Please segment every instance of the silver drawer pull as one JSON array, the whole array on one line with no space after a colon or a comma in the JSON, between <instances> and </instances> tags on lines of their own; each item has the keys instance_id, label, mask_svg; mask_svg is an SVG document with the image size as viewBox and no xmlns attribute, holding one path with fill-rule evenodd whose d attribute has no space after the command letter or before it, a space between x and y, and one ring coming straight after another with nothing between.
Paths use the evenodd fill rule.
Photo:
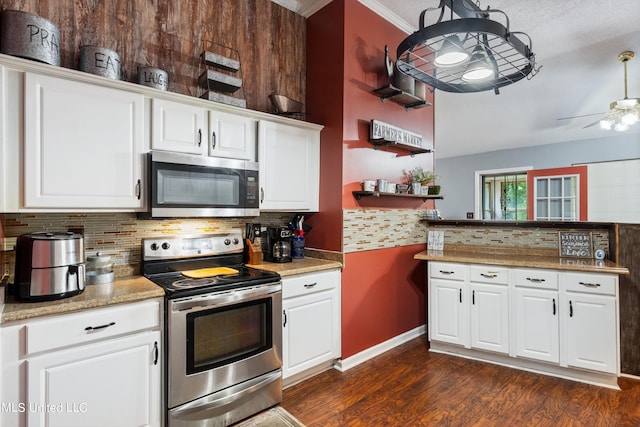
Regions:
<instances>
[{"instance_id":1,"label":"silver drawer pull","mask_svg":"<svg viewBox=\"0 0 640 427\"><path fill-rule=\"evenodd\" d=\"M546 281L545 279L531 278L528 277L525 279L533 283L541 283Z\"/></svg>"},{"instance_id":2,"label":"silver drawer pull","mask_svg":"<svg viewBox=\"0 0 640 427\"><path fill-rule=\"evenodd\" d=\"M495 278L499 276L496 274L491 273L489 274L481 273L480 275L485 278Z\"/></svg>"},{"instance_id":3,"label":"silver drawer pull","mask_svg":"<svg viewBox=\"0 0 640 427\"><path fill-rule=\"evenodd\" d=\"M579 284L587 287L591 287L594 288L602 286L598 283L591 283L579 282Z\"/></svg>"},{"instance_id":4,"label":"silver drawer pull","mask_svg":"<svg viewBox=\"0 0 640 427\"><path fill-rule=\"evenodd\" d=\"M449 275L456 273L453 271L449 271L440 270L438 271L442 274Z\"/></svg>"},{"instance_id":5,"label":"silver drawer pull","mask_svg":"<svg viewBox=\"0 0 640 427\"><path fill-rule=\"evenodd\" d=\"M317 284L317 282L316 282L309 284L305 284L304 287L308 289L311 288L315 287Z\"/></svg>"}]
</instances>

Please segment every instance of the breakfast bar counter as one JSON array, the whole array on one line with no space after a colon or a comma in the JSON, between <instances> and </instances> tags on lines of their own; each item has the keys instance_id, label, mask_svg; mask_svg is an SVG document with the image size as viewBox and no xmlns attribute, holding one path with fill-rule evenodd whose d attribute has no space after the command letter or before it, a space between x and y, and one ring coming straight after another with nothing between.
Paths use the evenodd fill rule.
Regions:
<instances>
[{"instance_id":1,"label":"breakfast bar counter","mask_svg":"<svg viewBox=\"0 0 640 427\"><path fill-rule=\"evenodd\" d=\"M427 250L417 253L413 258L417 260L451 262L516 267L536 268L573 271L618 274L629 274L629 269L608 260L599 260L583 258L565 258L550 256L529 255L515 251L505 252L450 250L441 251L435 250Z\"/></svg>"}]
</instances>

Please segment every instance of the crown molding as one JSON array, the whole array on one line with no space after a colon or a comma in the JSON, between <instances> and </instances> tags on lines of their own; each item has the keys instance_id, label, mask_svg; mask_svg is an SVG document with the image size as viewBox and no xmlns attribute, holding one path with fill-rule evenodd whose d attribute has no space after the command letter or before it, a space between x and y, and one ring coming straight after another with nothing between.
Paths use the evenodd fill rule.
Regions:
<instances>
[{"instance_id":1,"label":"crown molding","mask_svg":"<svg viewBox=\"0 0 640 427\"><path fill-rule=\"evenodd\" d=\"M311 2L307 7L301 7L298 12L301 15L306 18L309 17L332 1L333 0L318 0Z\"/></svg>"},{"instance_id":2,"label":"crown molding","mask_svg":"<svg viewBox=\"0 0 640 427\"><path fill-rule=\"evenodd\" d=\"M389 22L407 34L411 34L417 30L415 27L410 24L405 20L381 4L376 0L357 0L362 4L367 7L387 21Z\"/></svg>"}]
</instances>

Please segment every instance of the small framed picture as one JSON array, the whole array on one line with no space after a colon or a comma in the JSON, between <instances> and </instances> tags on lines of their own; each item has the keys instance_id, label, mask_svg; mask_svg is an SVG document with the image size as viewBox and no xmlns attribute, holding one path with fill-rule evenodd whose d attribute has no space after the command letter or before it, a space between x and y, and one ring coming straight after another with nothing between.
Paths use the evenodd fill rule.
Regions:
<instances>
[{"instance_id":1,"label":"small framed picture","mask_svg":"<svg viewBox=\"0 0 640 427\"><path fill-rule=\"evenodd\" d=\"M569 232L559 231L559 256L562 257L589 258L593 258L593 253L592 232L574 232L576 231Z\"/></svg>"}]
</instances>

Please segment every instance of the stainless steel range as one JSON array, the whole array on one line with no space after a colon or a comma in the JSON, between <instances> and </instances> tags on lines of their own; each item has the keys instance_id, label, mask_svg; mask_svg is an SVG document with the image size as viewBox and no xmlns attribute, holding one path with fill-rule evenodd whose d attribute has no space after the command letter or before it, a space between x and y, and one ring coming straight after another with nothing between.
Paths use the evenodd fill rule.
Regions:
<instances>
[{"instance_id":1,"label":"stainless steel range","mask_svg":"<svg viewBox=\"0 0 640 427\"><path fill-rule=\"evenodd\" d=\"M165 289L165 399L167 410L165 426L174 427L208 427L229 425L276 404L282 400L282 299L280 278L278 274L243 266L243 239L240 231L231 233L190 236L167 236L143 239L143 275Z\"/></svg>"}]
</instances>

